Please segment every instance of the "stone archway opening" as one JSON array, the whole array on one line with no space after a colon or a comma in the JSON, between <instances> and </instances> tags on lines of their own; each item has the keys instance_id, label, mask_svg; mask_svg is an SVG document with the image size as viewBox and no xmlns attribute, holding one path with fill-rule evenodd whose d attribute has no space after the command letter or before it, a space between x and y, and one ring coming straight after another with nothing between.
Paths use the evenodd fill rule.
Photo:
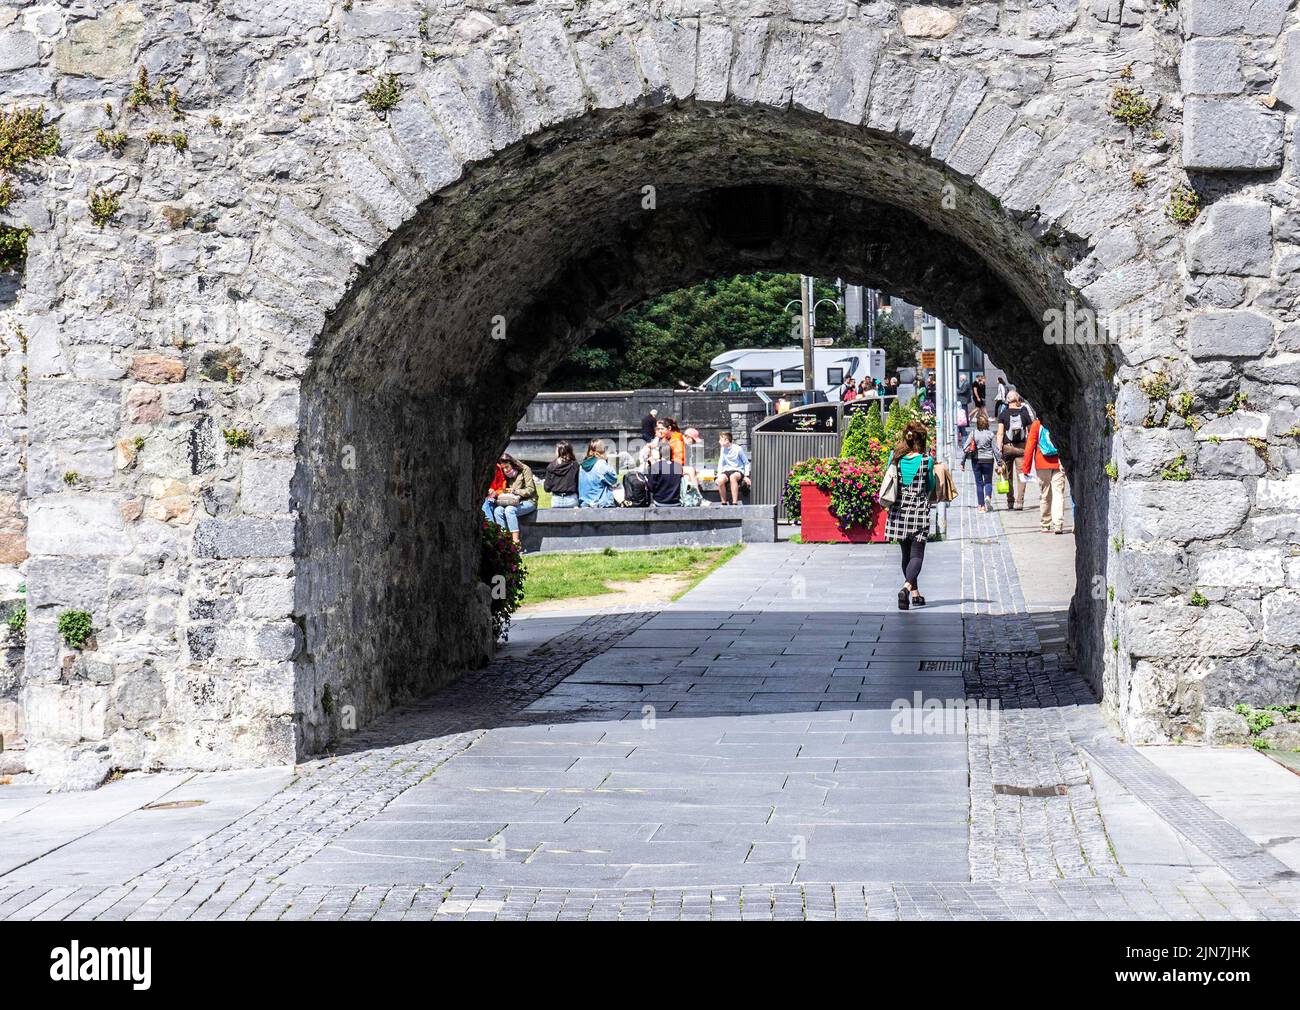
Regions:
<instances>
[{"instance_id":1,"label":"stone archway opening","mask_svg":"<svg viewBox=\"0 0 1300 1010\"><path fill-rule=\"evenodd\" d=\"M349 704L364 723L398 700L425 693L491 653L485 589L477 579L479 501L491 464L550 370L601 322L649 297L712 277L761 270L802 271L890 290L961 329L992 355L1058 433L1077 504L1077 586L1070 619L1078 660L1100 690L1104 602L1088 591L1106 564L1109 364L1102 346L1051 343L1043 337L1046 314L1080 300L1065 278L1088 250L1081 240L1035 227L1036 217L1013 214L973 183L895 138L798 111L691 103L594 113L518 142L427 201L373 256L330 316L302 385L299 464L294 486L301 522L295 611L304 617L305 643L296 679L301 749L318 750L338 731L329 709Z\"/></svg>"}]
</instances>

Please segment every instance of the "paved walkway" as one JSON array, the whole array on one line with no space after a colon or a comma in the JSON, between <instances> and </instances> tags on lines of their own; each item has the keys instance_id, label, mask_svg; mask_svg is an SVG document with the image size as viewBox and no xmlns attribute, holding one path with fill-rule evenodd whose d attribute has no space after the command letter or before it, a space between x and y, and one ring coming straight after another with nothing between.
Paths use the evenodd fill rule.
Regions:
<instances>
[{"instance_id":1,"label":"paved walkway","mask_svg":"<svg viewBox=\"0 0 1300 1010\"><path fill-rule=\"evenodd\" d=\"M1135 918L1295 918L1300 910L1297 851L1276 816L1232 806L1232 784L1250 779L1254 797L1300 812L1300 781L1253 752L1193 752L1206 766L1190 777L1175 754L1152 761L1106 732L1093 696L1030 610L1000 515L953 508L947 541L930 544L922 584L930 605L923 611L897 611L897 549L877 546L753 545L664 611L530 619L494 664L355 736L345 751L286 771L132 777L83 797L48 797L25 785L0 790L0 918ZM1195 793L1206 768L1214 769L1215 795Z\"/></svg>"}]
</instances>

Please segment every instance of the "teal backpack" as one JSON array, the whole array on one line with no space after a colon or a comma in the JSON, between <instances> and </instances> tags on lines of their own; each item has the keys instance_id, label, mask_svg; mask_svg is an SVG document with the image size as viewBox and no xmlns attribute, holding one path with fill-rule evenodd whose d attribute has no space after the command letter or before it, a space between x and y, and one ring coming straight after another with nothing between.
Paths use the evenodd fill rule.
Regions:
<instances>
[{"instance_id":1,"label":"teal backpack","mask_svg":"<svg viewBox=\"0 0 1300 1010\"><path fill-rule=\"evenodd\" d=\"M1056 457L1059 453L1051 438L1048 429L1044 426L1040 425L1040 431L1038 441L1038 449L1044 456L1051 457Z\"/></svg>"}]
</instances>

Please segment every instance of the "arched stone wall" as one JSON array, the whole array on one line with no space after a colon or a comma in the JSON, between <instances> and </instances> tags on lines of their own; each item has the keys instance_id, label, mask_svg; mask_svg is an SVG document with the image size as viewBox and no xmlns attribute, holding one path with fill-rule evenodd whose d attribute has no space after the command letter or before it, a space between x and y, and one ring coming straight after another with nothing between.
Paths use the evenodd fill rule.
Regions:
<instances>
[{"instance_id":1,"label":"arched stone wall","mask_svg":"<svg viewBox=\"0 0 1300 1010\"><path fill-rule=\"evenodd\" d=\"M30 617L21 696L29 763L52 777L89 783L110 767L223 766L289 758L329 742L347 704L364 719L485 653L485 625L467 542L478 482L546 365L603 317L656 291L715 272L769 265L842 275L892 288L974 334L1063 430L1082 510L1076 640L1115 720L1136 739L1198 733L1206 706L1294 697L1300 567L1295 554L1297 385L1291 259L1294 169L1282 159L1295 71L1281 35L1287 6L1184 3L1181 11L1103 3L918 7L841 2L504 4L490 12L409 2L259 4L231 0L216 7L171 3L147 19L132 4L26 12L0 32L31 37L36 56L4 98L44 101L61 126L62 150L13 213L33 223L24 282L8 315L26 327L27 401L11 430L30 430L25 479ZM1048 343L1044 319L1075 304L1130 323L1107 345ZM72 605L95 615L98 648L77 654L61 648L53 622ZM1210 206L1187 232L1165 214L1186 164ZM1130 131L1107 111L1120 87L1155 101L1155 122ZM180 96L122 107L139 65ZM93 190L121 191L121 210L101 229L86 218ZM770 209L757 236L734 220L749 199ZM95 141L99 128L127 135L120 153ZM1161 479L1180 454L1191 481Z\"/></svg>"}]
</instances>

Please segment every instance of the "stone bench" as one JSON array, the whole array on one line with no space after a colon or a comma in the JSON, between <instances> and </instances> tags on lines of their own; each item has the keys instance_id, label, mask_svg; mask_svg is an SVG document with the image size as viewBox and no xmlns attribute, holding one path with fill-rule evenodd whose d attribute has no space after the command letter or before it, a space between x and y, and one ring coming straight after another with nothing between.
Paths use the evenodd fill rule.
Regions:
<instances>
[{"instance_id":1,"label":"stone bench","mask_svg":"<svg viewBox=\"0 0 1300 1010\"><path fill-rule=\"evenodd\" d=\"M775 505L743 505L739 506L633 508L619 507L606 508L544 509L521 519L521 540L527 552L592 551L609 547L624 550L680 546L725 546L738 543L774 542L776 538Z\"/></svg>"}]
</instances>

